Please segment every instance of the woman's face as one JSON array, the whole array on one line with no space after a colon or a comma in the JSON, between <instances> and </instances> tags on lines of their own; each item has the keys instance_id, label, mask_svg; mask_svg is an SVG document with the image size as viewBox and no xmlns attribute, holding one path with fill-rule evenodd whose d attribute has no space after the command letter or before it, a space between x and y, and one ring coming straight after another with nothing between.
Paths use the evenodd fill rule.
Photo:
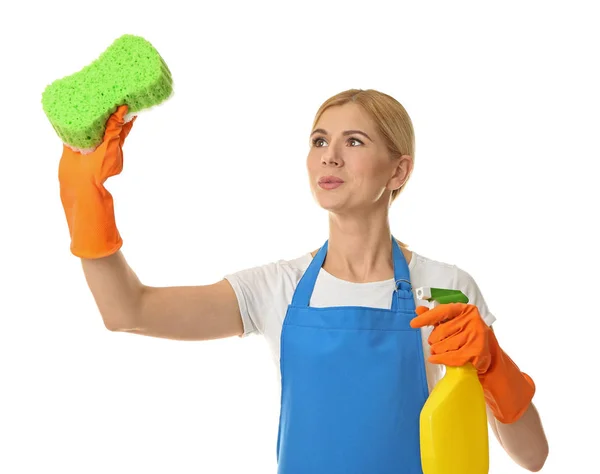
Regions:
<instances>
[{"instance_id":1,"label":"woman's face","mask_svg":"<svg viewBox=\"0 0 600 474\"><path fill-rule=\"evenodd\" d=\"M312 194L322 208L339 213L354 209L368 209L378 204L388 206L391 191L401 186L408 176L412 162L406 154L400 159L392 159L383 139L378 133L371 119L358 104L349 103L344 105L331 107L322 114L310 138L310 149L307 159L307 166Z\"/></svg>"}]
</instances>

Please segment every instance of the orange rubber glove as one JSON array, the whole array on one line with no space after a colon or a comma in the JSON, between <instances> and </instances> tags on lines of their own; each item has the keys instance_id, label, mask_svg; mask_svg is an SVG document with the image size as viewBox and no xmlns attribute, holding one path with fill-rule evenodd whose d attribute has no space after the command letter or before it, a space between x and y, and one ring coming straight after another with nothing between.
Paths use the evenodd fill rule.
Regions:
<instances>
[{"instance_id":1,"label":"orange rubber glove","mask_svg":"<svg viewBox=\"0 0 600 474\"><path fill-rule=\"evenodd\" d=\"M460 366L471 363L476 369L483 388L486 401L496 419L503 423L512 423L518 420L528 408L535 392L535 384L527 374L521 372L517 366L500 347L494 333L484 321L475 305L460 303L449 303L440 305L432 309L422 306L416 307L417 316L411 322L411 327L435 326L428 340L431 350L430 362L452 366Z\"/></svg>"},{"instance_id":2,"label":"orange rubber glove","mask_svg":"<svg viewBox=\"0 0 600 474\"><path fill-rule=\"evenodd\" d=\"M117 252L122 247L122 239L116 227L112 195L102 186L107 178L119 174L123 167L123 159L122 146L136 118L125 124L124 119L128 107L122 104L108 120L103 141L92 153L84 155L63 144L63 151L59 166L60 196L65 213L71 238L70 252L78 257L91 259L104 257Z\"/></svg>"}]
</instances>

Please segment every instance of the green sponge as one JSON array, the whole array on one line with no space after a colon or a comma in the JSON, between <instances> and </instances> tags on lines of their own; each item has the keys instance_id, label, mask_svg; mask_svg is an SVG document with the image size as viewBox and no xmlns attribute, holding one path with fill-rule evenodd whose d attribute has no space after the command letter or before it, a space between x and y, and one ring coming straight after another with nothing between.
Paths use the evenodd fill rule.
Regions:
<instances>
[{"instance_id":1,"label":"green sponge","mask_svg":"<svg viewBox=\"0 0 600 474\"><path fill-rule=\"evenodd\" d=\"M42 107L57 134L65 144L77 150L94 150L103 140L106 123L111 114L115 112L118 106L127 104L129 117L142 110L157 105L170 97L173 91L173 82L169 68L154 47L146 39L132 35L124 35L117 39L93 62L76 73L55 81L46 87L42 95Z\"/></svg>"}]
</instances>

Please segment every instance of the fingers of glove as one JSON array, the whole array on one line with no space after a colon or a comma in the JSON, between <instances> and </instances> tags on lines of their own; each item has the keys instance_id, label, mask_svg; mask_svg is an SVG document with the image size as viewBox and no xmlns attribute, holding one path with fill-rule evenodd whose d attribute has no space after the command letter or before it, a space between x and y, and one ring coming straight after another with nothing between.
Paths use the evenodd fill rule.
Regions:
<instances>
[{"instance_id":1,"label":"fingers of glove","mask_svg":"<svg viewBox=\"0 0 600 474\"><path fill-rule=\"evenodd\" d=\"M123 167L121 145L124 138L122 132L124 128L124 116L128 109L127 105L118 107L116 112L111 115L107 122L104 140L101 145L92 152L84 155L63 143L63 151L59 165L59 180L63 186L70 188L76 186L92 179L97 185L103 183L109 177L120 173ZM127 125L127 134L131 128L131 121Z\"/></svg>"},{"instance_id":2,"label":"fingers of glove","mask_svg":"<svg viewBox=\"0 0 600 474\"><path fill-rule=\"evenodd\" d=\"M122 147L124 142L126 138L130 132L133 125L133 124L137 118L137 116L134 116L131 120L123 125L120 136L120 146Z\"/></svg>"},{"instance_id":3,"label":"fingers of glove","mask_svg":"<svg viewBox=\"0 0 600 474\"><path fill-rule=\"evenodd\" d=\"M453 336L456 334L466 330L467 325L467 321L462 318L454 318L439 324L433 329L428 339L428 342L430 345L435 344L445 339Z\"/></svg>"},{"instance_id":4,"label":"fingers of glove","mask_svg":"<svg viewBox=\"0 0 600 474\"><path fill-rule=\"evenodd\" d=\"M107 121L105 130L104 141L108 141L120 135L124 124L124 117L128 109L128 105L120 105L117 109L109 118Z\"/></svg>"},{"instance_id":5,"label":"fingers of glove","mask_svg":"<svg viewBox=\"0 0 600 474\"><path fill-rule=\"evenodd\" d=\"M456 351L464 347L467 343L469 339L467 333L458 331L460 332L452 334L445 338L441 339L434 343L430 343L430 350L432 355L444 353L445 352Z\"/></svg>"},{"instance_id":6,"label":"fingers of glove","mask_svg":"<svg viewBox=\"0 0 600 474\"><path fill-rule=\"evenodd\" d=\"M124 124L124 118L128 109L128 105L123 105L118 107L117 111L109 118L106 129L105 138L102 147L104 151L99 174L97 177L99 184L103 184L107 178L117 175L123 170L123 157L122 146L133 125L136 117Z\"/></svg>"},{"instance_id":7,"label":"fingers of glove","mask_svg":"<svg viewBox=\"0 0 600 474\"><path fill-rule=\"evenodd\" d=\"M431 355L428 359L429 362L436 364L443 364L448 366L457 367L462 366L470 362L471 362L471 357L463 351L460 350L456 351L445 352L440 354Z\"/></svg>"},{"instance_id":8,"label":"fingers of glove","mask_svg":"<svg viewBox=\"0 0 600 474\"><path fill-rule=\"evenodd\" d=\"M461 303L448 303L446 304L442 304L434 308L427 311L423 311L422 314L411 320L410 324L412 328L434 325L442 321L452 319L460 315L468 305Z\"/></svg>"},{"instance_id":9,"label":"fingers of glove","mask_svg":"<svg viewBox=\"0 0 600 474\"><path fill-rule=\"evenodd\" d=\"M443 363L447 365L462 365L467 362L471 362L480 373L485 373L488 369L491 363L492 357L486 342L485 337L476 335L468 332L463 332L430 346L431 356L436 358L437 363Z\"/></svg>"},{"instance_id":10,"label":"fingers of glove","mask_svg":"<svg viewBox=\"0 0 600 474\"><path fill-rule=\"evenodd\" d=\"M107 151L101 163L99 175L97 177L99 184L103 184L107 178L117 175L123 170L123 153L120 144L116 141L110 141Z\"/></svg>"}]
</instances>

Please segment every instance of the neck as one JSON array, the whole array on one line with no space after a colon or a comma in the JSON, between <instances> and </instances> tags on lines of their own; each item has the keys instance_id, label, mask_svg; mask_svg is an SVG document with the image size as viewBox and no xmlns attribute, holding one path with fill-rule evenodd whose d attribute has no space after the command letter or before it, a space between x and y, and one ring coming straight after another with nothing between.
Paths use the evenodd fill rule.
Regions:
<instances>
[{"instance_id":1,"label":"neck","mask_svg":"<svg viewBox=\"0 0 600 474\"><path fill-rule=\"evenodd\" d=\"M392 238L389 223L387 209L364 214L350 216L330 213L329 220L329 238L328 251L323 267L327 272L343 280L361 283L375 281L380 281L393 278Z\"/></svg>"}]
</instances>

